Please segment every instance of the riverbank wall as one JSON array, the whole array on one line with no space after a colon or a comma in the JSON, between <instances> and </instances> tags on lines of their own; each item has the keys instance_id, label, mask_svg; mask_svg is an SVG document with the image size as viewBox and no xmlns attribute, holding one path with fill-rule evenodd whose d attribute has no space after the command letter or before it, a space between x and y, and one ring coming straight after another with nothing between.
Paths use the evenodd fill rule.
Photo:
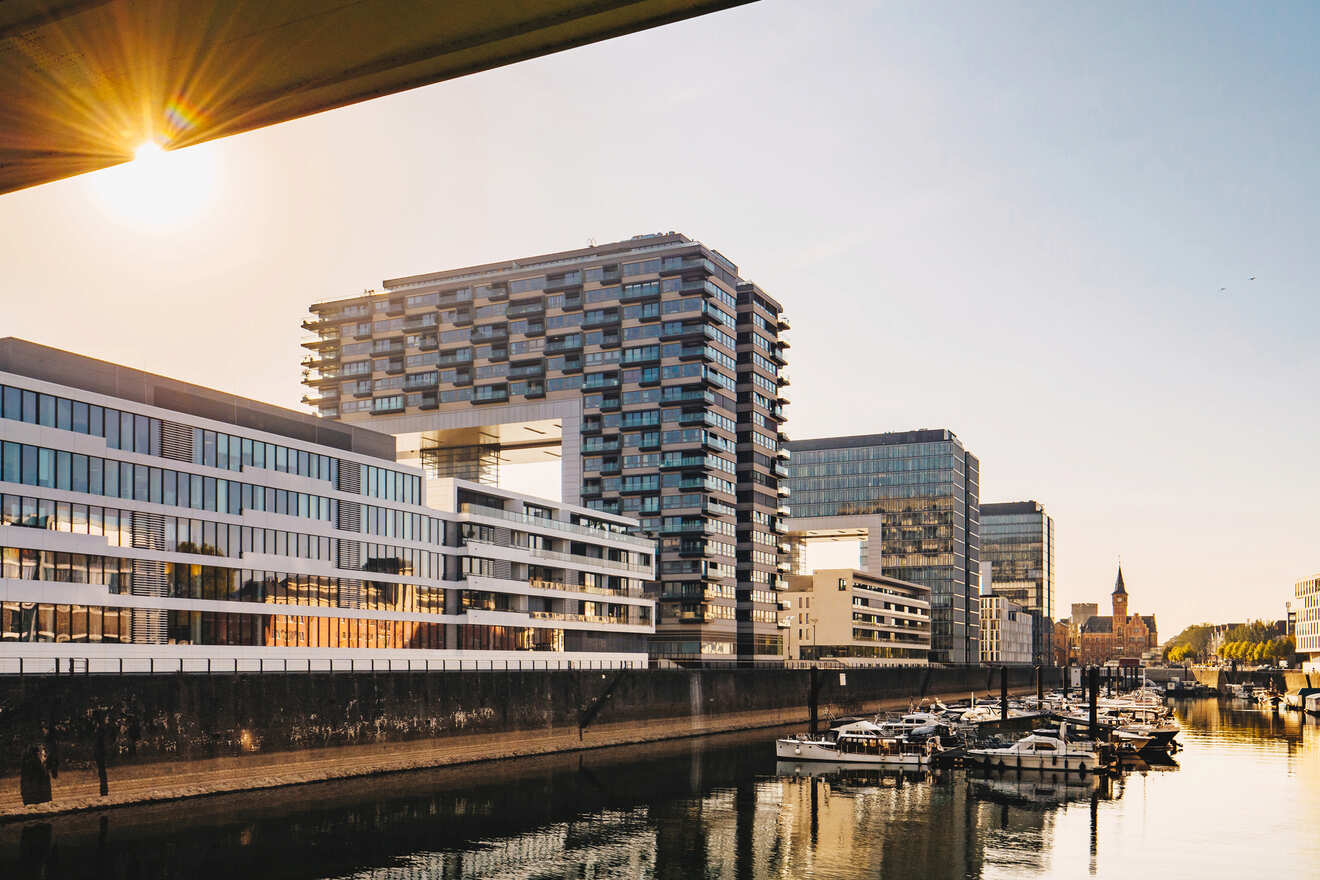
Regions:
<instances>
[{"instance_id":1,"label":"riverbank wall","mask_svg":"<svg viewBox=\"0 0 1320 880\"><path fill-rule=\"evenodd\" d=\"M912 668L837 670L759 669L424 672L29 676L0 678L0 818L289 784L370 773L802 723L809 718L814 688L819 717L903 707L922 698L998 695L1001 684L998 668ZM48 804L24 807L19 798L21 763L35 746L59 768ZM1019 667L1008 669L1008 687L1014 694L1035 689L1035 669ZM103 799L96 790L96 754L103 749L111 793ZM1056 685L1058 670L1045 669L1045 688Z\"/></svg>"}]
</instances>

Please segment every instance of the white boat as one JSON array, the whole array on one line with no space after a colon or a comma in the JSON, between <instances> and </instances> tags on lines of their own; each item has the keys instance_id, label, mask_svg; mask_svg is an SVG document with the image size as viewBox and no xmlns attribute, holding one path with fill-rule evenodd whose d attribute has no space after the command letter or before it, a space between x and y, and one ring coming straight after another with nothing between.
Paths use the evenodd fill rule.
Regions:
<instances>
[{"instance_id":1,"label":"white boat","mask_svg":"<svg viewBox=\"0 0 1320 880\"><path fill-rule=\"evenodd\" d=\"M1305 697L1304 708L1307 713L1314 715L1320 715L1320 693L1316 693Z\"/></svg>"},{"instance_id":2,"label":"white boat","mask_svg":"<svg viewBox=\"0 0 1320 880\"><path fill-rule=\"evenodd\" d=\"M791 761L816 761L855 765L873 765L903 768L917 768L929 766L933 753L939 748L938 738L930 738L920 742L886 734L879 725L866 721L854 721L832 728L828 735L815 737L808 735L778 739L776 743L776 759Z\"/></svg>"},{"instance_id":3,"label":"white boat","mask_svg":"<svg viewBox=\"0 0 1320 880\"><path fill-rule=\"evenodd\" d=\"M1122 746L1136 752L1144 751L1154 741L1152 737L1127 728L1116 728L1111 735L1112 739L1116 745Z\"/></svg>"},{"instance_id":4,"label":"white boat","mask_svg":"<svg viewBox=\"0 0 1320 880\"><path fill-rule=\"evenodd\" d=\"M967 749L966 755L969 762L992 769L1062 770L1066 771L1093 772L1100 767L1100 756L1093 749L1070 743L1065 739L1040 733L1031 733L1009 747L1001 748Z\"/></svg>"}]
</instances>

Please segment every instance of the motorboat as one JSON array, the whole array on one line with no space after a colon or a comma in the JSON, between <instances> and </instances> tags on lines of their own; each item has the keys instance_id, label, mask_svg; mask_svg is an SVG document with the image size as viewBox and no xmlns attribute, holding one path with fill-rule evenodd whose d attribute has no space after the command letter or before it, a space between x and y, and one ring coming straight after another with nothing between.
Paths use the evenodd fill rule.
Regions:
<instances>
[{"instance_id":1,"label":"motorboat","mask_svg":"<svg viewBox=\"0 0 1320 880\"><path fill-rule=\"evenodd\" d=\"M1297 690L1288 692L1284 698L1284 706L1289 709L1299 710L1304 709L1306 698L1313 694L1320 693L1320 688L1305 687Z\"/></svg>"},{"instance_id":2,"label":"motorboat","mask_svg":"<svg viewBox=\"0 0 1320 880\"><path fill-rule=\"evenodd\" d=\"M1304 703L1304 709L1308 714L1320 716L1320 693L1315 693L1306 697Z\"/></svg>"},{"instance_id":3,"label":"motorboat","mask_svg":"<svg viewBox=\"0 0 1320 880\"><path fill-rule=\"evenodd\" d=\"M1135 752L1141 752L1147 749L1154 742L1154 738L1127 728L1116 728L1111 735L1111 740L1115 745L1127 750Z\"/></svg>"},{"instance_id":4,"label":"motorboat","mask_svg":"<svg viewBox=\"0 0 1320 880\"><path fill-rule=\"evenodd\" d=\"M1100 768L1100 757L1096 749L1070 743L1061 736L1054 736L1041 732L1032 732L1010 746L1001 748L975 748L966 750L965 755L969 763L993 769L1061 770L1066 771L1093 772Z\"/></svg>"},{"instance_id":5,"label":"motorboat","mask_svg":"<svg viewBox=\"0 0 1320 880\"><path fill-rule=\"evenodd\" d=\"M787 761L817 761L856 765L874 765L903 768L920 768L929 766L933 754L941 748L939 737L930 737L919 740L887 733L880 725L867 721L853 721L833 727L827 735L814 737L807 735L776 739L776 758Z\"/></svg>"}]
</instances>

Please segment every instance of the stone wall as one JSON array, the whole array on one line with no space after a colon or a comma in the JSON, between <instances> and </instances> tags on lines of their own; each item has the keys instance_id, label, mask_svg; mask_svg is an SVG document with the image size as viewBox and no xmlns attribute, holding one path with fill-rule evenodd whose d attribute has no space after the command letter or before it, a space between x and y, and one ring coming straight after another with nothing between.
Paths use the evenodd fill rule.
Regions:
<instances>
[{"instance_id":1,"label":"stone wall","mask_svg":"<svg viewBox=\"0 0 1320 880\"><path fill-rule=\"evenodd\" d=\"M697 731L719 716L747 716L808 707L811 671L779 669L708 670L407 672L172 675L11 676L0 679L0 777L17 775L22 755L32 744L54 749L61 766L90 767L99 728L110 759L117 766L311 750L327 747L397 743L473 734L577 731L580 724L663 726L681 736L685 720ZM998 694L999 670L978 668L859 669L818 671L820 717L862 710L886 700ZM1016 690L1035 687L1033 668L1009 668L1009 685ZM1056 684L1058 670L1046 669L1046 688Z\"/></svg>"}]
</instances>

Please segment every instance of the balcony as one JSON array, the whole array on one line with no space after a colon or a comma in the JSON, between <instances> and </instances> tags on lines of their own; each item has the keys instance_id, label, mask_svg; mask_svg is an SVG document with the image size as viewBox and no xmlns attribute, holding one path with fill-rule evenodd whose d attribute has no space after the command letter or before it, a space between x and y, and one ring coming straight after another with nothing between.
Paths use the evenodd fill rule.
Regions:
<instances>
[{"instance_id":1,"label":"balcony","mask_svg":"<svg viewBox=\"0 0 1320 880\"><path fill-rule=\"evenodd\" d=\"M791 459L791 452L787 448L781 447L775 453L777 459L787 461Z\"/></svg>"},{"instance_id":2,"label":"balcony","mask_svg":"<svg viewBox=\"0 0 1320 880\"><path fill-rule=\"evenodd\" d=\"M566 277L556 278L548 277L544 289L547 292L556 292L582 288L582 282L580 274L575 277Z\"/></svg>"},{"instance_id":3,"label":"balcony","mask_svg":"<svg viewBox=\"0 0 1320 880\"><path fill-rule=\"evenodd\" d=\"M384 372L390 375L396 375L403 374L405 370L404 361L399 360L397 361L391 361L388 363Z\"/></svg>"}]
</instances>

